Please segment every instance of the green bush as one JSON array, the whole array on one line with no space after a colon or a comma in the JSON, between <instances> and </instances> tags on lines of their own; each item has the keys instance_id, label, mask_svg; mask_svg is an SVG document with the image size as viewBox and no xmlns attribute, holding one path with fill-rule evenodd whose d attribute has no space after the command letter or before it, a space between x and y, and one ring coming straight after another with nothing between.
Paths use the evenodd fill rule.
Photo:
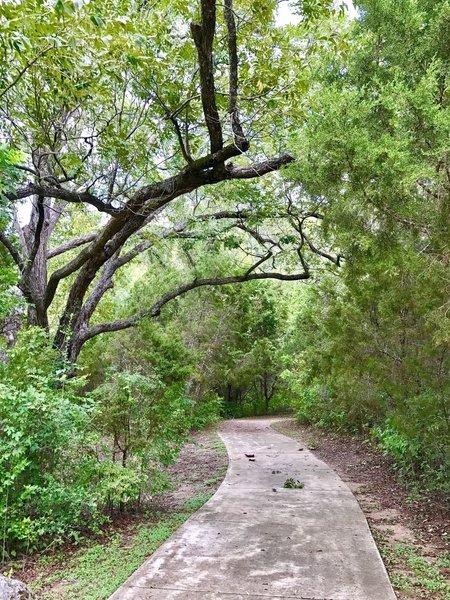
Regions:
<instances>
[{"instance_id":1,"label":"green bush","mask_svg":"<svg viewBox=\"0 0 450 600\"><path fill-rule=\"evenodd\" d=\"M386 420L383 425L376 426L372 430L372 435L385 454L392 457L395 461L394 465L401 475L414 482L417 487L441 491L445 493L450 493L450 482L448 476L450 469L450 460L449 445L444 423L437 418L428 420L426 428L422 428L417 421L410 421L398 415ZM414 398L410 403L416 406L425 400Z\"/></svg>"},{"instance_id":2,"label":"green bush","mask_svg":"<svg viewBox=\"0 0 450 600\"><path fill-rule=\"evenodd\" d=\"M91 481L87 481L85 475L96 461L90 423L94 410L89 398L80 399L76 392L81 382L79 379L66 380L64 374L64 367L50 348L45 333L34 328L21 333L16 346L8 355L8 361L0 366L0 517L3 524L3 544L6 549L37 547L47 536L77 536L80 529L96 527L102 519L98 509L97 498Z\"/></svg>"},{"instance_id":3,"label":"green bush","mask_svg":"<svg viewBox=\"0 0 450 600\"><path fill-rule=\"evenodd\" d=\"M108 505L112 507L139 500L143 492L160 492L168 486L167 478L160 473L160 465L173 463L189 432L191 401L184 396L183 384L175 382L168 386L156 373L146 374L139 371L119 371L112 369L106 374L106 380L93 393L97 408L94 421L95 428L106 442L104 446L104 453L111 461L104 469L101 483Z\"/></svg>"},{"instance_id":4,"label":"green bush","mask_svg":"<svg viewBox=\"0 0 450 600\"><path fill-rule=\"evenodd\" d=\"M334 405L327 390L322 386L318 384L314 384L302 390L295 404L296 412L296 417L300 422L314 425L320 427L348 427L348 420L346 412L340 407Z\"/></svg>"},{"instance_id":5,"label":"green bush","mask_svg":"<svg viewBox=\"0 0 450 600\"><path fill-rule=\"evenodd\" d=\"M410 471L414 475L414 466L418 463L420 454L420 443L415 439L410 439L403 433L398 431L394 426L392 420L387 420L383 426L377 426L373 428L372 433L373 436L383 450L385 454L392 456L396 461L394 466L401 469L407 475Z\"/></svg>"},{"instance_id":6,"label":"green bush","mask_svg":"<svg viewBox=\"0 0 450 600\"><path fill-rule=\"evenodd\" d=\"M195 404L192 412L191 423L191 428L194 430L202 429L209 425L219 421L223 405L223 401L217 394L211 394Z\"/></svg>"},{"instance_id":7,"label":"green bush","mask_svg":"<svg viewBox=\"0 0 450 600\"><path fill-rule=\"evenodd\" d=\"M189 432L191 401L184 396L182 383L167 385L155 375L148 376L138 372L110 372L102 385L89 395L79 395L80 387L85 383L82 377L68 378L66 366L50 345L46 333L35 327L21 332L14 348L7 353L7 361L0 364L0 516L2 524L4 559L19 552L41 547L50 541L77 540L83 533L96 530L108 517L109 511L138 502L144 492L159 493L168 487L168 479L159 467L174 460ZM212 401L197 419L205 422L215 414L217 402Z\"/></svg>"}]
</instances>

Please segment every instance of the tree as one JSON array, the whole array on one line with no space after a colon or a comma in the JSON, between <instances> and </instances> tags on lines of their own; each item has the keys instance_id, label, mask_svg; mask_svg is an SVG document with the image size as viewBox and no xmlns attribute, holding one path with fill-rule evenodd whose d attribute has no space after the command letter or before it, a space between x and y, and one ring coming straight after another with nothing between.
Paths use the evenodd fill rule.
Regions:
<instances>
[{"instance_id":1,"label":"tree","mask_svg":"<svg viewBox=\"0 0 450 600\"><path fill-rule=\"evenodd\" d=\"M5 24L4 52L17 68L11 77L4 62L1 119L11 147L22 149L27 158L14 166L28 179L4 194L12 207L10 221L2 227L0 239L19 272L19 287L28 303L28 322L48 329L50 316L59 320L53 343L74 362L85 342L98 334L130 328L145 316L156 317L166 303L194 288L263 279L302 280L311 276L302 249L304 238L291 245L300 257L301 271L279 269L273 249L279 242L264 237L246 223L255 210L238 202L236 208L221 207L198 214L193 198L174 202L201 188L228 182L243 182L278 170L293 160L289 153L262 159L270 143L256 143L256 161L245 164L239 158L248 152L251 138L267 136L269 125L281 124L284 116L265 115L268 106L273 108L283 85L296 89L291 69L302 66L306 58L284 61L290 46L289 38L272 26L275 3L242 3L235 9L231 0L225 1L223 15L217 14L215 2L201 0L199 14L195 5L169 1L153 6L133 0L123 0L112 10L107 2L76 6L72 2L58 0L53 11L24 0L18 19L10 19L15 7L8 2L0 7L0 21ZM187 236L194 223L201 226L223 220L230 221L262 248L254 263L229 276L198 278L168 290L149 307L119 320L92 324L93 315L106 292L113 286L115 273L155 244L156 239ZM74 239L63 234L68 222L76 223L82 206L86 216L98 211L97 225ZM26 198L32 207L29 224L21 227L18 206ZM65 287L66 300L54 316L56 294ZM252 35L261 47L253 48L247 39ZM267 69L267 53L272 52L273 65ZM191 44L185 23L190 19ZM58 246L50 242L59 236L63 239ZM172 221L183 207L181 221ZM172 219L171 228L161 225ZM274 269L265 268L269 260ZM166 25L169 16L174 26Z\"/></svg>"},{"instance_id":2,"label":"tree","mask_svg":"<svg viewBox=\"0 0 450 600\"><path fill-rule=\"evenodd\" d=\"M447 405L450 380L448 286L449 282L450 198L449 142L450 122L448 79L450 56L443 32L448 28L450 5L447 1L429 2L370 0L360 2L360 18L352 27L349 53L338 55L332 53L318 67L318 80L309 95L310 114L295 143L304 150L289 171L304 193L324 215L323 230L347 258L337 278L323 275L316 289L303 290L294 345L300 350L293 379L301 400L300 412L316 423L360 427L371 426L388 451L394 454L405 473L426 475L433 486L445 486L445 471L448 467L449 414Z\"/></svg>"}]
</instances>

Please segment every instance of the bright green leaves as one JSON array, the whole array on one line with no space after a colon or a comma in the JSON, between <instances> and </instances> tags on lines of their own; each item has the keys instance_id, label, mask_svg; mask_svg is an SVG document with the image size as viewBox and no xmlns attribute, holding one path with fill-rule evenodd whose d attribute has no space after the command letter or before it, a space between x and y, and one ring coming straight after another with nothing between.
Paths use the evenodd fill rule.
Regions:
<instances>
[{"instance_id":1,"label":"bright green leaves","mask_svg":"<svg viewBox=\"0 0 450 600\"><path fill-rule=\"evenodd\" d=\"M91 15L90 18L93 23L96 27L100 27L104 25L105 23L105 22L102 17L101 17L98 15Z\"/></svg>"},{"instance_id":2,"label":"bright green leaves","mask_svg":"<svg viewBox=\"0 0 450 600\"><path fill-rule=\"evenodd\" d=\"M0 230L4 225L4 220L9 216L9 208L4 195L6 192L11 191L20 179L20 172L13 165L20 164L23 160L23 154L20 152L11 150L6 146L0 144Z\"/></svg>"},{"instance_id":3,"label":"bright green leaves","mask_svg":"<svg viewBox=\"0 0 450 600\"><path fill-rule=\"evenodd\" d=\"M84 470L89 460L85 453L92 440L89 424L93 412L88 399L75 398L75 392L83 380L66 380L62 375L61 365L55 352L51 348L46 334L41 330L30 329L22 333L14 349L8 353L8 361L0 363L0 418L2 425L0 436L0 512L4 526L4 547L7 558L10 551L18 547L29 549L42 544L46 536L53 535L55 540L74 533L75 529L92 517L94 527L99 515L95 513L95 500L89 497L89 489L83 484Z\"/></svg>"},{"instance_id":4,"label":"bright green leaves","mask_svg":"<svg viewBox=\"0 0 450 600\"><path fill-rule=\"evenodd\" d=\"M360 234L364 229L371 238L384 222L390 227L394 215L421 226L432 222L436 227L437 207L432 194L445 193L444 157L448 154L449 124L450 118L441 81L447 66L429 54L427 38L412 48L404 40L400 41L390 23L380 18L377 12L393 3L372 2L367 18L355 27L354 35L357 43L348 57L330 57L330 66L320 71L322 79L308 97L310 110L305 128L296 133L299 160L290 169L301 182L304 190L311 195L324 196L331 208L327 218L336 221L355 218ZM436 14L431 10L427 13L416 11L411 19L424 25ZM421 58L411 65L411 52L421 53ZM408 3L407 12L414 12L413 3ZM369 30L372 26L377 30L378 38ZM348 220L340 233L348 232ZM374 218L379 224L374 227Z\"/></svg>"},{"instance_id":5,"label":"bright green leaves","mask_svg":"<svg viewBox=\"0 0 450 600\"><path fill-rule=\"evenodd\" d=\"M122 202L125 189L128 194L140 182L152 182L184 166L176 130L170 116L176 117L183 137L188 138L190 151L195 158L207 151L208 141L200 100L196 50L189 29L190 21L198 21L198 3L167 0L149 5L134 0L100 1L93 3L58 0L50 7L27 0L22 0L13 16L9 3L1 5L0 22L4 28L3 42L5 59L0 69L1 89L5 90L6 110L1 119L14 147L26 149L28 164L32 162L30 147L47 149L51 169L56 177L73 180L78 189L87 189ZM326 3L310 1L306 10L315 20L292 28L277 27L275 23L276 2L252 2L241 0L235 2L239 66L239 110L255 155L271 152L276 137L276 147L283 146L287 131L300 113L299 106L311 83L310 59L336 38L330 19L319 32L318 22L326 16ZM232 139L228 114L229 71L226 29L222 8L218 6L214 61L217 101L226 139Z\"/></svg>"},{"instance_id":6,"label":"bright green leaves","mask_svg":"<svg viewBox=\"0 0 450 600\"><path fill-rule=\"evenodd\" d=\"M8 149L4 146L0 145L0 233L6 231L10 234L11 207L4 194L12 189L16 183L20 180L20 171L14 168L14 164L20 163L22 158L21 153L12 151ZM7 317L19 302L17 295L13 292L13 288L17 281L17 270L9 255L4 247L0 244L0 322Z\"/></svg>"},{"instance_id":7,"label":"bright green leaves","mask_svg":"<svg viewBox=\"0 0 450 600\"><path fill-rule=\"evenodd\" d=\"M304 19L309 20L316 20L327 16L332 8L334 4L329 0L298 0L292 3L297 9Z\"/></svg>"},{"instance_id":8,"label":"bright green leaves","mask_svg":"<svg viewBox=\"0 0 450 600\"><path fill-rule=\"evenodd\" d=\"M111 372L97 389L94 401L87 393L82 396L77 393L85 379L70 377L44 331L32 328L22 332L14 348L8 352L8 360L0 363L0 506L4 537L3 543L4 558L12 557L17 549L29 551L47 544L79 540L80 532L95 531L107 518L107 512L113 508L136 502L143 491L158 492L167 487L167 479L160 471L159 464L173 461L189 429L192 404L184 395L182 383L187 376L186 365L175 365L175 358L181 359L184 348L170 336L158 340L155 334L153 348L148 348L150 358L154 358L159 343L159 363L146 376L137 368Z\"/></svg>"},{"instance_id":9,"label":"bright green leaves","mask_svg":"<svg viewBox=\"0 0 450 600\"><path fill-rule=\"evenodd\" d=\"M71 17L75 15L76 9L75 2L71 0L56 0L55 7L56 13L62 16L67 16Z\"/></svg>"}]
</instances>

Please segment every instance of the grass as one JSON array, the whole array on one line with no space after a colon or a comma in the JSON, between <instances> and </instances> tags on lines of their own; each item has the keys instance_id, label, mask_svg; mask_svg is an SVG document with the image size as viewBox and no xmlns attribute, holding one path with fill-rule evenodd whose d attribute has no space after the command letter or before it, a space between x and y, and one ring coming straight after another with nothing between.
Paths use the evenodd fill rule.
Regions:
<instances>
[{"instance_id":1,"label":"grass","mask_svg":"<svg viewBox=\"0 0 450 600\"><path fill-rule=\"evenodd\" d=\"M218 434L219 433L215 433L214 439L212 441L210 447L216 452L218 456L222 456L223 457L228 456L226 448L222 440Z\"/></svg>"},{"instance_id":2,"label":"grass","mask_svg":"<svg viewBox=\"0 0 450 600\"><path fill-rule=\"evenodd\" d=\"M48 557L43 556L40 560L40 567L43 572L31 585L40 600L105 600L175 531L212 496L212 492L191 497L183 506L183 512L167 515L148 514L149 523L140 525L131 534L115 533L101 543L93 543L77 551L68 558L58 553Z\"/></svg>"},{"instance_id":3,"label":"grass","mask_svg":"<svg viewBox=\"0 0 450 600\"><path fill-rule=\"evenodd\" d=\"M194 497L185 502L184 507L187 511L191 514L195 512L200 508L213 496L214 492L209 492L211 493L202 494Z\"/></svg>"},{"instance_id":4,"label":"grass","mask_svg":"<svg viewBox=\"0 0 450 600\"><path fill-rule=\"evenodd\" d=\"M381 543L380 550L389 572L392 583L396 590L409 594L413 592L419 593L421 598L432 598L436 600L450 600L450 583L443 573L444 570L448 571L450 567L450 552L444 552L432 559L424 556L419 546L408 544L398 544L392 547Z\"/></svg>"},{"instance_id":5,"label":"grass","mask_svg":"<svg viewBox=\"0 0 450 600\"><path fill-rule=\"evenodd\" d=\"M222 473L221 475L209 479L204 482L205 485L208 486L215 485L218 483L222 482L224 476Z\"/></svg>"},{"instance_id":6,"label":"grass","mask_svg":"<svg viewBox=\"0 0 450 600\"><path fill-rule=\"evenodd\" d=\"M113 534L106 542L94 543L76 552L66 560L64 568L52 569L52 566L61 564L61 556L56 555L42 563L49 571L49 575L42 575L33 582L32 587L38 594L38 598L45 600L58 600L65 598L72 600L102 600L112 594L123 582L130 575L143 563L147 556L151 555L191 514L187 512L162 517L151 524L139 526L131 537L120 534Z\"/></svg>"}]
</instances>

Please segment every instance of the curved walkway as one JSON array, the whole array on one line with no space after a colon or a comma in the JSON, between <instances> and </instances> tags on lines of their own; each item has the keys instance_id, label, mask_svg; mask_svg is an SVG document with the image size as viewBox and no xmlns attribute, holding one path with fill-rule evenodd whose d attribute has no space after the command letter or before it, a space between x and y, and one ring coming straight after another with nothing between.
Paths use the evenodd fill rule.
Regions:
<instances>
[{"instance_id":1,"label":"curved walkway","mask_svg":"<svg viewBox=\"0 0 450 600\"><path fill-rule=\"evenodd\" d=\"M297 442L274 431L269 425L278 419L250 419L225 422L219 430L226 445L230 460L227 476L216 494L143 564L109 600L260 600L275 598L318 600L395 600L395 596L364 516L351 492L334 471ZM300 489L287 489L282 486L290 478L305 485Z\"/></svg>"}]
</instances>

